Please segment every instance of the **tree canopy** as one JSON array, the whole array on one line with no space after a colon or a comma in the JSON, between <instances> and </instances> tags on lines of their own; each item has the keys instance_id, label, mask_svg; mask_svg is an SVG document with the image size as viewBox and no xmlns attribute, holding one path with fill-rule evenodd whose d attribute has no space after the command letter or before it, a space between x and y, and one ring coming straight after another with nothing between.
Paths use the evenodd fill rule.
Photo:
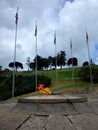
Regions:
<instances>
[{"instance_id":1,"label":"tree canopy","mask_svg":"<svg viewBox=\"0 0 98 130\"><path fill-rule=\"evenodd\" d=\"M16 63L15 61L15 66L16 72L18 68L24 69L23 68L23 64L17 61ZM10 62L8 66L11 68L14 68L14 62Z\"/></svg>"},{"instance_id":2,"label":"tree canopy","mask_svg":"<svg viewBox=\"0 0 98 130\"><path fill-rule=\"evenodd\" d=\"M78 61L76 57L72 57L74 58L69 58L67 62L67 65L70 66L70 65L77 66L78 65Z\"/></svg>"},{"instance_id":3,"label":"tree canopy","mask_svg":"<svg viewBox=\"0 0 98 130\"><path fill-rule=\"evenodd\" d=\"M89 65L88 61L85 61L83 64L83 66L88 66Z\"/></svg>"},{"instance_id":4,"label":"tree canopy","mask_svg":"<svg viewBox=\"0 0 98 130\"><path fill-rule=\"evenodd\" d=\"M60 66L62 69L62 66L66 65L66 56L65 51L61 51L57 54L58 55L54 57L50 56L48 58L44 58L38 55L34 58L33 62L30 63L30 68L33 70L35 70L36 66L36 57L37 59L37 70L41 70L50 68L51 69L53 68L51 67L56 67L56 59L57 61L57 66Z\"/></svg>"}]
</instances>

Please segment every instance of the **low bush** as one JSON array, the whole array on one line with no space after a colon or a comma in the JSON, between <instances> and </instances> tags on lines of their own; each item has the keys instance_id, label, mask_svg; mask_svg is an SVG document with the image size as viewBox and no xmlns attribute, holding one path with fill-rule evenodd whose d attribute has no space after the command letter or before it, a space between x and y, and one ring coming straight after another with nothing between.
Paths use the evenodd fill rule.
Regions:
<instances>
[{"instance_id":1,"label":"low bush","mask_svg":"<svg viewBox=\"0 0 98 130\"><path fill-rule=\"evenodd\" d=\"M82 67L79 72L79 75L77 76L81 77L79 78L85 81L90 81L91 77L90 79L90 67L88 66L84 66L86 67ZM93 65L92 67L91 65L91 70L92 78L93 82L97 83L98 81L98 66Z\"/></svg>"},{"instance_id":2,"label":"low bush","mask_svg":"<svg viewBox=\"0 0 98 130\"><path fill-rule=\"evenodd\" d=\"M33 92L36 90L36 84L35 75L28 76L18 75L19 76L15 76L15 80L14 95L16 96L28 93ZM12 81L13 77L11 76L7 76L9 77L0 77L0 100L5 100L9 98L11 98L12 92ZM50 87L51 83L51 78L48 77L43 75L38 75L37 78L37 83L38 85L43 83L46 86Z\"/></svg>"}]
</instances>

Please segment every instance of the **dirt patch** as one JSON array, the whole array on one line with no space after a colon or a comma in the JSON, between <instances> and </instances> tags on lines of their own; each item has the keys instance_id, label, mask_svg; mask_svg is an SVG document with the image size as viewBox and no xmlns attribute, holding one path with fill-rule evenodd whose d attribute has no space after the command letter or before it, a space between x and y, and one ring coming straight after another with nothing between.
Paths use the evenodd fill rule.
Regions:
<instances>
[{"instance_id":1,"label":"dirt patch","mask_svg":"<svg viewBox=\"0 0 98 130\"><path fill-rule=\"evenodd\" d=\"M66 88L62 90L59 90L59 93L66 94L70 94L74 93L75 94L79 94L92 93L98 93L98 87L94 87L93 89L86 87L79 87L75 88Z\"/></svg>"}]
</instances>

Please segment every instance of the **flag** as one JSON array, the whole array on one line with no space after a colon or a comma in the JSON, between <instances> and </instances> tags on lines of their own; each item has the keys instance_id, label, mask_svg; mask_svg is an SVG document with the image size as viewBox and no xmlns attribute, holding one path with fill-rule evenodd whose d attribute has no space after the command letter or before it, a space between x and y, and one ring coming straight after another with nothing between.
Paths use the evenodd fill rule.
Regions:
<instances>
[{"instance_id":1,"label":"flag","mask_svg":"<svg viewBox=\"0 0 98 130\"><path fill-rule=\"evenodd\" d=\"M35 32L35 38L37 35L37 22L36 20Z\"/></svg>"},{"instance_id":2,"label":"flag","mask_svg":"<svg viewBox=\"0 0 98 130\"><path fill-rule=\"evenodd\" d=\"M18 20L18 8L17 6L17 11L15 17L15 22L17 26Z\"/></svg>"},{"instance_id":3,"label":"flag","mask_svg":"<svg viewBox=\"0 0 98 130\"><path fill-rule=\"evenodd\" d=\"M54 44L56 44L56 33L55 31L54 38Z\"/></svg>"},{"instance_id":4,"label":"flag","mask_svg":"<svg viewBox=\"0 0 98 130\"><path fill-rule=\"evenodd\" d=\"M70 49L72 49L72 40L70 38Z\"/></svg>"},{"instance_id":5,"label":"flag","mask_svg":"<svg viewBox=\"0 0 98 130\"><path fill-rule=\"evenodd\" d=\"M88 35L87 30L86 33L86 43L88 43L88 37L89 39Z\"/></svg>"}]
</instances>

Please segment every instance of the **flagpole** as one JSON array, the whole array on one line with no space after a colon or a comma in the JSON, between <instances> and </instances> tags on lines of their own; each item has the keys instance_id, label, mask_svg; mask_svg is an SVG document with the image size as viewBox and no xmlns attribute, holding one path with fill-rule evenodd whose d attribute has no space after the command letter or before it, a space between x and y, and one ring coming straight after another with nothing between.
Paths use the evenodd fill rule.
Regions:
<instances>
[{"instance_id":1,"label":"flagpole","mask_svg":"<svg viewBox=\"0 0 98 130\"><path fill-rule=\"evenodd\" d=\"M71 53L72 65L72 79L73 83L72 88L73 86L73 93L74 91L74 72L73 63L73 59L72 46L72 39L70 37L70 45Z\"/></svg>"},{"instance_id":2,"label":"flagpole","mask_svg":"<svg viewBox=\"0 0 98 130\"><path fill-rule=\"evenodd\" d=\"M57 66L57 51L56 38L56 30L54 34L54 38L55 50L55 61L56 67L55 65L56 69L56 88L58 88L58 79Z\"/></svg>"},{"instance_id":3,"label":"flagpole","mask_svg":"<svg viewBox=\"0 0 98 130\"><path fill-rule=\"evenodd\" d=\"M12 89L12 101L14 97L14 93L15 83L15 68L16 56L16 49L17 37L17 30L18 18L18 13L19 7L17 7L17 12L15 18L16 16L16 22L15 20L16 25L15 34L15 41L14 54L14 65L13 72L13 76Z\"/></svg>"},{"instance_id":4,"label":"flagpole","mask_svg":"<svg viewBox=\"0 0 98 130\"><path fill-rule=\"evenodd\" d=\"M88 52L89 65L90 69L90 78L91 84L90 89L91 91L94 90L93 85L92 76L92 72L90 59L90 54L88 41L89 37L88 38L87 27L86 30L86 40Z\"/></svg>"},{"instance_id":5,"label":"flagpole","mask_svg":"<svg viewBox=\"0 0 98 130\"><path fill-rule=\"evenodd\" d=\"M36 22L35 33L35 37L36 49L36 75L35 73L36 77L36 93L37 91L37 20Z\"/></svg>"},{"instance_id":6,"label":"flagpole","mask_svg":"<svg viewBox=\"0 0 98 130\"><path fill-rule=\"evenodd\" d=\"M36 92L37 90L37 35L36 37Z\"/></svg>"},{"instance_id":7,"label":"flagpole","mask_svg":"<svg viewBox=\"0 0 98 130\"><path fill-rule=\"evenodd\" d=\"M58 88L58 80L57 67L57 48L55 44L55 56L56 68L56 88Z\"/></svg>"}]
</instances>

